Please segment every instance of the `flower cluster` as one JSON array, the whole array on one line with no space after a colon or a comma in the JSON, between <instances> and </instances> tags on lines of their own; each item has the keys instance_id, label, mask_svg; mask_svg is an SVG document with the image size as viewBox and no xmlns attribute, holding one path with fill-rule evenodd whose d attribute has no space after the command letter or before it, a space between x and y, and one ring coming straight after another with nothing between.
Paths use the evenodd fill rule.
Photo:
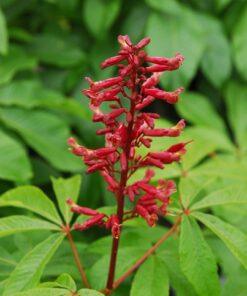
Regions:
<instances>
[{"instance_id":1,"label":"flower cluster","mask_svg":"<svg viewBox=\"0 0 247 296\"><path fill-rule=\"evenodd\" d=\"M82 158L87 167L87 172L92 173L98 170L108 185L108 190L115 195L118 208L116 215L108 216L95 210L79 206L68 200L72 211L90 217L81 224L76 224L75 229L84 230L94 225L99 225L111 230L114 237L119 238L121 225L126 218L139 216L144 218L150 226L154 226L159 216L166 214L171 194L177 191L174 182L170 180L160 180L156 186L151 183L154 173L151 167L163 169L164 165L180 161L181 156L186 152L186 143L178 143L163 151L149 152L144 156L138 154L138 148L142 146L150 148L153 137L178 137L185 127L185 123L182 119L174 126L170 128L155 128L155 120L159 118L159 114L141 111L155 100L162 100L170 104L176 103L183 88L179 88L171 92L161 90L158 85L161 74L166 71L172 71L179 68L184 59L180 53L171 58L151 57L142 49L150 43L150 38L145 38L135 45L130 41L129 37L120 35L118 39L120 50L116 56L106 59L101 65L102 69L114 65L118 67L118 76L95 82L90 78L86 78L90 87L82 92L89 98L90 108L93 113L93 122L102 122L102 127L96 133L105 137L105 147L93 150L79 145L73 137L68 140L72 153ZM147 168L144 178L130 185L128 179L140 168ZM133 204L132 210L124 211L124 200L127 196ZM101 105L108 102L110 112L106 113L102 111Z\"/></svg>"}]
</instances>

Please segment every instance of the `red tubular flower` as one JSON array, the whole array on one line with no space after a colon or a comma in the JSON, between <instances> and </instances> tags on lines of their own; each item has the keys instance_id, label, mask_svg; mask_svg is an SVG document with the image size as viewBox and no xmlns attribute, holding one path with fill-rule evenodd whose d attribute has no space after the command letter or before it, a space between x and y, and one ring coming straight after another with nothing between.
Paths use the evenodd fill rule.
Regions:
<instances>
[{"instance_id":1,"label":"red tubular flower","mask_svg":"<svg viewBox=\"0 0 247 296\"><path fill-rule=\"evenodd\" d=\"M121 226L126 219L139 216L145 219L150 226L155 226L158 216L167 214L167 207L170 202L170 197L176 190L174 181L160 180L156 185L151 183L155 172L147 167L155 167L161 169L167 164L180 161L182 156L186 151L185 147L189 142L176 144L162 151L149 151L144 157L138 154L138 148L143 145L149 149L152 145L152 137L178 137L186 126L184 120L180 120L176 125L170 128L156 128L155 123L159 116L155 113L140 112L158 99L171 104L176 103L183 88L181 87L173 91L166 91L159 88L159 80L163 72L176 70L182 65L184 58L180 53L171 58L149 56L144 49L150 42L150 38L146 37L135 45L127 35L121 35L117 38L121 48L115 56L108 58L100 64L102 69L115 65L118 69L118 76L100 81L94 81L90 78L86 78L89 84L88 89L82 91L89 100L89 106L93 113L93 121L103 124L97 132L97 134L105 137L105 147L96 149L90 149L78 144L74 138L67 140L72 153L82 158L87 168L88 174L98 171L104 179L108 186L108 190L114 194L118 207L117 213L110 216L92 209L78 206L69 198L68 202L73 212L90 216L84 223L75 225L75 229L84 230L96 225L110 229L115 240L121 236ZM130 177L140 168L147 168L145 176L141 180L129 185ZM131 210L124 212L124 201L126 196L134 203ZM108 104L110 109L106 114L101 107L103 103Z\"/></svg>"}]
</instances>

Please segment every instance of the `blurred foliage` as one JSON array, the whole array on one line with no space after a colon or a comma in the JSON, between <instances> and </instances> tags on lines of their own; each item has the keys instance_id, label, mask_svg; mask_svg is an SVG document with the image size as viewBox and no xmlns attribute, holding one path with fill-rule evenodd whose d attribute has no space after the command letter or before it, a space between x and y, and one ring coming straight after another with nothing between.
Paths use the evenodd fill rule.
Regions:
<instances>
[{"instance_id":1,"label":"blurred foliage","mask_svg":"<svg viewBox=\"0 0 247 296\"><path fill-rule=\"evenodd\" d=\"M232 185L240 186L247 181L247 85L247 2L243 0L210 0L206 1L190 0L53 0L0 0L0 193L18 185L37 185L54 197L50 177L66 177L75 173L84 174L83 164L67 151L66 140L73 133L85 146L94 147L102 146L103 140L95 135L95 125L91 123L87 99L82 97L80 90L87 85L82 78L87 75L96 80L114 74L114 69L100 70L99 63L114 53L117 46L116 38L118 34L128 34L134 42L145 36L151 36L152 42L147 50L151 55L172 56L178 51L186 57L183 67L178 71L164 75L160 83L167 91L183 85L187 90L176 108L155 102L151 108L162 115L159 125L165 128L180 117L187 119L188 126L183 136L184 140L193 140L181 165L176 164L168 166L164 171L158 171L156 176L174 178L179 185L179 194L188 203L193 195L198 200L207 193ZM7 240L3 238L0 242L0 249L6 264L0 262L0 294L6 278L23 255L45 239L48 246L51 241L61 246L45 270L44 280L54 279L62 272L71 274L75 280L79 281L78 275L71 263L71 256L65 242L61 242L61 237L43 235L37 236L33 231L28 234L16 234ZM246 272L217 238L210 232L205 231L206 238L216 257L222 280L222 295L246 296ZM177 264L177 244L171 241L174 251L162 247L156 257L163 257L157 268L161 269L166 264L175 295L188 296L195 294ZM94 207L113 204L100 177L96 174L91 176L84 176L84 180L79 189L84 204ZM210 211L247 233L246 218L246 205L223 205L211 206ZM121 252L128 255L120 257L123 263L133 262L140 251L132 241L147 232L147 228L142 233L138 229L127 231ZM92 262L86 257L86 266L93 266L88 275L101 271L108 258L95 252ZM55 193L62 196L57 202L63 213L64 195L71 181L64 184L60 179L53 179ZM100 233L91 231L78 246L83 250L88 242L97 238ZM25 209L6 209L0 211L0 216L25 214ZM172 143L171 139L154 141L154 149L160 150ZM128 295L130 287L128 283L112 295ZM147 240L148 245L158 237L156 231ZM108 243L99 239L98 243L103 249ZM33 228L49 229L48 225L38 225ZM101 278L94 278L95 284L100 285ZM22 221L22 226L28 225L31 221ZM151 261L145 264L152 267L155 262ZM138 281L132 290L138 289ZM140 177L141 171L132 178ZM65 220L71 219L67 212ZM142 277L137 275L135 280ZM127 233L133 231L132 236Z\"/></svg>"}]
</instances>

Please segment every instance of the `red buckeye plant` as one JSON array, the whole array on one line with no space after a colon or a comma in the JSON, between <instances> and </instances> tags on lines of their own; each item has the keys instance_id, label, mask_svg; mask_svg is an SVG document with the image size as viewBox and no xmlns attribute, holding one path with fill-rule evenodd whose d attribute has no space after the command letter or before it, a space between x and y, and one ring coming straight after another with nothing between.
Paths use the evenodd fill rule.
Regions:
<instances>
[{"instance_id":1,"label":"red buckeye plant","mask_svg":"<svg viewBox=\"0 0 247 296\"><path fill-rule=\"evenodd\" d=\"M93 150L78 144L74 137L67 140L73 154L82 158L87 167L87 173L99 172L107 184L109 191L113 193L116 200L117 208L116 213L110 216L97 210L77 205L71 199L67 201L73 212L89 216L87 220L81 224L73 225L76 230L83 231L95 225L111 230L113 238L108 278L104 292L108 295L115 288L154 251L162 241L166 239L169 232L150 250L122 277L114 283L114 279L119 243L124 222L129 219L137 217L142 217L150 227L155 226L159 218L168 214L167 207L171 200L171 196L176 190L176 186L173 180L159 180L155 186L151 181L155 174L151 167L163 169L166 164L180 161L181 157L186 151L186 143L181 142L161 151L149 152L143 156L138 154L138 148L142 146L151 147L153 137L178 137L185 127L185 121L181 120L174 126L170 128L155 128L155 120L159 118L159 114L141 111L155 100L161 100L173 105L179 100L179 94L183 91L182 87L170 92L160 89L158 85L161 74L166 71L172 71L178 69L185 58L179 53L171 58L149 56L144 49L150 42L150 38L145 38L135 45L131 41L129 37L120 35L118 39L120 49L117 55L109 58L100 64L102 69L112 66L118 66L118 76L97 82L87 77L90 88L83 90L83 94L89 98L89 106L93 113L93 122L101 122L104 126L98 130L97 134L105 137L105 147ZM146 168L145 177L131 184L129 183L130 177L140 168ZM107 113L102 112L101 105L105 102L109 104L111 112ZM124 205L127 198L133 204L131 209L125 210ZM169 230L173 232L179 221Z\"/></svg>"}]
</instances>

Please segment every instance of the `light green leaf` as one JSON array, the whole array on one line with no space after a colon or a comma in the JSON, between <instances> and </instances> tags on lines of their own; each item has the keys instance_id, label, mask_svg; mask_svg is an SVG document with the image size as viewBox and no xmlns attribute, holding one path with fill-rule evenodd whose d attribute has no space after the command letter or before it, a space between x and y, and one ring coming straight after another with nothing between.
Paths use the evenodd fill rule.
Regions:
<instances>
[{"instance_id":1,"label":"light green leaf","mask_svg":"<svg viewBox=\"0 0 247 296\"><path fill-rule=\"evenodd\" d=\"M245 151L247 150L246 146L247 138L247 116L246 118L247 102L246 98L247 96L247 87L236 82L232 82L227 85L226 91L227 114L232 128L235 135L235 140L238 145L241 149Z\"/></svg>"},{"instance_id":2,"label":"light green leaf","mask_svg":"<svg viewBox=\"0 0 247 296\"><path fill-rule=\"evenodd\" d=\"M71 296L71 292L67 290L63 289L55 288L35 288L37 289L32 289L27 291L11 294L14 296ZM7 296L7 294L5 295Z\"/></svg>"},{"instance_id":3,"label":"light green leaf","mask_svg":"<svg viewBox=\"0 0 247 296\"><path fill-rule=\"evenodd\" d=\"M0 178L5 179L12 181L16 181L21 182L28 180L32 177L32 172L30 162L24 147L17 140L10 136L6 133L0 129L0 152L1 150L0 159Z\"/></svg>"},{"instance_id":4,"label":"light green leaf","mask_svg":"<svg viewBox=\"0 0 247 296\"><path fill-rule=\"evenodd\" d=\"M37 35L32 39L32 43L30 49L31 53L36 57L42 62L49 64L54 65L65 68L75 66L85 61L85 55L78 45L75 44L72 39L67 38L64 36L62 37L56 34L56 35L46 33L44 34Z\"/></svg>"},{"instance_id":5,"label":"light green leaf","mask_svg":"<svg viewBox=\"0 0 247 296\"><path fill-rule=\"evenodd\" d=\"M0 196L0 207L12 206L22 208L29 210L46 218L56 223L57 224L61 225L61 220L54 205L50 199L38 188L33 186L21 186L14 189L8 191Z\"/></svg>"},{"instance_id":6,"label":"light green leaf","mask_svg":"<svg viewBox=\"0 0 247 296\"><path fill-rule=\"evenodd\" d=\"M171 236L171 237L167 239L165 243L163 244L157 249L156 254L164 263L166 265L168 273L169 274L170 286L174 289L177 296L182 296L186 295L195 296L197 295L193 287L182 272L179 260L179 253L178 248L179 250L178 237L176 236Z\"/></svg>"},{"instance_id":7,"label":"light green leaf","mask_svg":"<svg viewBox=\"0 0 247 296\"><path fill-rule=\"evenodd\" d=\"M16 215L14 216L10 216L2 218L0 218L0 237L7 236L15 233L28 231L37 230L54 230L59 231L60 229L59 227L53 224L43 220L34 218L27 217L27 216Z\"/></svg>"},{"instance_id":8,"label":"light green leaf","mask_svg":"<svg viewBox=\"0 0 247 296\"><path fill-rule=\"evenodd\" d=\"M181 95L181 98L176 107L180 115L194 124L201 126L210 127L225 132L225 126L223 121L217 113L213 106L210 102L208 98L199 93L193 92L189 92Z\"/></svg>"},{"instance_id":9,"label":"light green leaf","mask_svg":"<svg viewBox=\"0 0 247 296\"><path fill-rule=\"evenodd\" d=\"M5 17L0 7L0 53L2 54L6 54L8 51L8 37L7 26L6 22Z\"/></svg>"},{"instance_id":10,"label":"light green leaf","mask_svg":"<svg viewBox=\"0 0 247 296\"><path fill-rule=\"evenodd\" d=\"M168 295L169 289L169 281L166 266L158 257L150 256L141 266L138 270L136 274L132 283L131 289L130 296L160 296L160 295L164 296Z\"/></svg>"},{"instance_id":11,"label":"light green leaf","mask_svg":"<svg viewBox=\"0 0 247 296\"><path fill-rule=\"evenodd\" d=\"M36 60L25 52L21 47L14 46L12 45L9 50L7 55L3 56L5 57L0 57L0 84L3 84L9 82L13 77L16 73L22 70L31 69L35 68L37 64Z\"/></svg>"},{"instance_id":12,"label":"light green leaf","mask_svg":"<svg viewBox=\"0 0 247 296\"><path fill-rule=\"evenodd\" d=\"M192 212L192 215L197 219L204 224L209 228L222 240L237 259L247 268L247 236L242 232L238 229L216 217L209 214L206 214L198 212Z\"/></svg>"},{"instance_id":13,"label":"light green leaf","mask_svg":"<svg viewBox=\"0 0 247 296\"><path fill-rule=\"evenodd\" d=\"M105 36L105 34L112 24L116 18L120 10L121 1L117 0L110 0L106 2L101 0L85 0L82 12L83 14L83 21L84 19L86 25L92 34L96 37L100 39ZM94 21L92 21L92 11L94 14Z\"/></svg>"},{"instance_id":14,"label":"light green leaf","mask_svg":"<svg viewBox=\"0 0 247 296\"><path fill-rule=\"evenodd\" d=\"M82 289L77 292L79 293L78 296L103 296L103 294L95 290L87 289Z\"/></svg>"},{"instance_id":15,"label":"light green leaf","mask_svg":"<svg viewBox=\"0 0 247 296\"><path fill-rule=\"evenodd\" d=\"M53 189L56 195L56 198L61 212L67 224L69 224L71 220L72 216L72 211L71 213L70 208L67 204L66 201L69 197L70 198L76 203L78 199L80 190L81 182L81 178L80 174L75 176L68 179L58 178L59 179L52 178Z\"/></svg>"},{"instance_id":16,"label":"light green leaf","mask_svg":"<svg viewBox=\"0 0 247 296\"><path fill-rule=\"evenodd\" d=\"M170 72L161 79L161 81L165 86L169 85L172 89L181 86L187 86L196 73L203 52L204 46L203 33L197 19L196 15L190 10L184 7L178 15L163 14L152 12L149 18L147 25L146 35L152 37L152 41L147 49L150 55L159 56L166 56L171 57L177 52L179 52L186 57L182 67L175 73Z\"/></svg>"},{"instance_id":17,"label":"light green leaf","mask_svg":"<svg viewBox=\"0 0 247 296\"><path fill-rule=\"evenodd\" d=\"M247 204L247 198L246 194L247 190L246 186L244 186L237 184L239 185L232 185L227 187L223 189L221 189L211 193L198 202L192 205L190 209L192 210L196 210L209 207L218 205L231 204L239 204L239 205L243 204Z\"/></svg>"},{"instance_id":18,"label":"light green leaf","mask_svg":"<svg viewBox=\"0 0 247 296\"><path fill-rule=\"evenodd\" d=\"M231 52L230 45L226 36L224 32L220 21L215 18L204 15L200 15L200 20L202 25L205 29L207 44L202 60L202 70L205 75L210 82L216 87L220 87L226 79L228 79L231 73Z\"/></svg>"},{"instance_id":19,"label":"light green leaf","mask_svg":"<svg viewBox=\"0 0 247 296\"><path fill-rule=\"evenodd\" d=\"M238 15L238 19L237 24L234 28L233 37L233 41L234 57L237 69L244 79L247 80L247 60L246 56L247 46L247 38L246 34L247 20L247 6L245 5L242 10L240 15Z\"/></svg>"},{"instance_id":20,"label":"light green leaf","mask_svg":"<svg viewBox=\"0 0 247 296\"><path fill-rule=\"evenodd\" d=\"M5 287L3 296L13 295L14 292L19 292L35 287L39 281L42 275L44 269L46 265L50 260L53 255L61 243L64 238L64 234L53 234L44 241L36 246L28 253L24 256L11 274L7 282Z\"/></svg>"},{"instance_id":21,"label":"light green leaf","mask_svg":"<svg viewBox=\"0 0 247 296\"><path fill-rule=\"evenodd\" d=\"M75 292L76 290L76 284L72 277L69 274L65 273L63 274L62 274L56 279L56 283L61 287L65 288L71 291L71 292Z\"/></svg>"},{"instance_id":22,"label":"light green leaf","mask_svg":"<svg viewBox=\"0 0 247 296\"><path fill-rule=\"evenodd\" d=\"M188 176L184 178L180 178L179 185L179 194L181 198L182 203L185 208L188 208L189 206L194 200L201 191L202 191L217 178L215 177L210 178L203 176L198 176L194 177Z\"/></svg>"},{"instance_id":23,"label":"light green leaf","mask_svg":"<svg viewBox=\"0 0 247 296\"><path fill-rule=\"evenodd\" d=\"M181 267L184 273L195 289L199 295L209 296L214 295L219 295L220 289L217 273L217 269L216 262L211 250L204 239L199 227L195 220L184 215L183 217L181 228L180 243L179 250Z\"/></svg>"},{"instance_id":24,"label":"light green leaf","mask_svg":"<svg viewBox=\"0 0 247 296\"><path fill-rule=\"evenodd\" d=\"M31 112L27 110L12 108L7 108L5 109L0 109L0 119L7 125L19 133L30 146L50 162L55 168L66 171L79 171L82 166L81 161L69 152L66 144L67 138L71 135L68 127L64 120L55 115L45 111L36 110Z\"/></svg>"}]
</instances>

